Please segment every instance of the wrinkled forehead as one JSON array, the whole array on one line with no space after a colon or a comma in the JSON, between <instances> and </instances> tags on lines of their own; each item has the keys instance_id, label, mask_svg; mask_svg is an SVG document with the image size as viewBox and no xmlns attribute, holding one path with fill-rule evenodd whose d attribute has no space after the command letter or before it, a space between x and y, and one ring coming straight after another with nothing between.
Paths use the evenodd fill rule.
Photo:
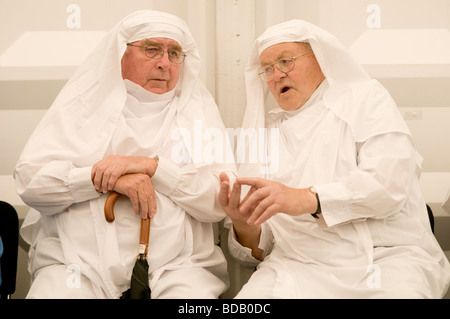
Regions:
<instances>
[{"instance_id":1,"label":"wrinkled forehead","mask_svg":"<svg viewBox=\"0 0 450 319\"><path fill-rule=\"evenodd\" d=\"M173 49L182 50L182 48L180 44L175 40L161 37L156 37L158 38L149 38L142 40L142 43L146 46L154 46L167 47Z\"/></svg>"}]
</instances>

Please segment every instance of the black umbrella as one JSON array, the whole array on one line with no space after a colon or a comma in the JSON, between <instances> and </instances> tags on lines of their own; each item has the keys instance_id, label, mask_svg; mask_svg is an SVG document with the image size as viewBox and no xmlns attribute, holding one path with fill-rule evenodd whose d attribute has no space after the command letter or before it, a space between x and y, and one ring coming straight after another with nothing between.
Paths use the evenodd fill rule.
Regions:
<instances>
[{"instance_id":1,"label":"black umbrella","mask_svg":"<svg viewBox=\"0 0 450 319\"><path fill-rule=\"evenodd\" d=\"M137 260L134 266L131 279L130 288L122 293L121 299L150 299L151 291L148 284L148 268L147 255L148 243L150 228L150 218L145 219L141 219L140 239L139 248L139 253L137 257ZM116 192L112 192L106 200L104 210L105 214L105 218L108 222L112 222L115 220L114 211L114 204L122 195Z\"/></svg>"}]
</instances>

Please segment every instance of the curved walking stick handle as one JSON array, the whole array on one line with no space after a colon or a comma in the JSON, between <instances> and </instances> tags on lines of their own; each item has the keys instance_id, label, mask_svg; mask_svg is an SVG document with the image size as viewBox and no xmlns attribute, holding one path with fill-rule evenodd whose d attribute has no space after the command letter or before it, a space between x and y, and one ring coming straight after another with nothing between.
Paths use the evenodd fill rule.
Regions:
<instances>
[{"instance_id":1,"label":"curved walking stick handle","mask_svg":"<svg viewBox=\"0 0 450 319\"><path fill-rule=\"evenodd\" d=\"M117 200L123 195L116 192L111 192L107 198L105 202L104 211L106 221L110 222L110 223L114 221L115 220L114 211L114 206Z\"/></svg>"},{"instance_id":2,"label":"curved walking stick handle","mask_svg":"<svg viewBox=\"0 0 450 319\"><path fill-rule=\"evenodd\" d=\"M150 218L144 219L141 218L140 240L139 245L139 254L147 256L150 228ZM114 210L114 206L117 200L124 195L120 194L116 192L111 192L108 196L105 202L104 211L106 221L111 222L115 221Z\"/></svg>"}]
</instances>

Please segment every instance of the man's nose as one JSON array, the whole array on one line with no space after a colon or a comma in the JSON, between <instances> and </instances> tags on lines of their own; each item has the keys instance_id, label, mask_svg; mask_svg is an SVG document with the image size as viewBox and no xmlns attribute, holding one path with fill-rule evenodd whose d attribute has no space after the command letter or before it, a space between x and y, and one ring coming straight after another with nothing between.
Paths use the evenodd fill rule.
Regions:
<instances>
[{"instance_id":1,"label":"man's nose","mask_svg":"<svg viewBox=\"0 0 450 319\"><path fill-rule=\"evenodd\" d=\"M276 67L274 67L273 72L273 79L274 81L278 81L282 79L287 76L287 73L281 71Z\"/></svg>"},{"instance_id":2,"label":"man's nose","mask_svg":"<svg viewBox=\"0 0 450 319\"><path fill-rule=\"evenodd\" d=\"M170 67L171 63L169 59L169 56L167 51L165 51L162 57L157 61L156 66L158 68L166 70Z\"/></svg>"}]
</instances>

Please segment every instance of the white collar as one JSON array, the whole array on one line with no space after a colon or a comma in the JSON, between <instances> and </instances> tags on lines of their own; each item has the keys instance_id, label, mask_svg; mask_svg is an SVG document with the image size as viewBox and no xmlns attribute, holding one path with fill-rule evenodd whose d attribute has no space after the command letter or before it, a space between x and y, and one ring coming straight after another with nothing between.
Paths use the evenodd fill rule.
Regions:
<instances>
[{"instance_id":1,"label":"white collar","mask_svg":"<svg viewBox=\"0 0 450 319\"><path fill-rule=\"evenodd\" d=\"M171 100L174 96L176 90L174 89L168 92L161 94L156 94L149 91L145 89L141 86L125 78L124 82L127 92L139 101L144 103L155 102L167 101Z\"/></svg>"}]
</instances>

